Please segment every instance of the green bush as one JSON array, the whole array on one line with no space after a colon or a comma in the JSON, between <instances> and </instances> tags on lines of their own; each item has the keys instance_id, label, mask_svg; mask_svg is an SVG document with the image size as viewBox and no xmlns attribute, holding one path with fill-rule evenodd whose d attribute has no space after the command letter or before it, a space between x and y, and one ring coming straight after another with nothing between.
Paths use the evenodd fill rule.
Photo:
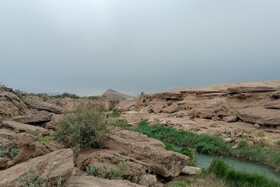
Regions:
<instances>
[{"instance_id":1,"label":"green bush","mask_svg":"<svg viewBox=\"0 0 280 187\"><path fill-rule=\"evenodd\" d=\"M16 147L14 147L7 150L7 155L11 158L13 158L20 153L20 149Z\"/></svg>"},{"instance_id":2,"label":"green bush","mask_svg":"<svg viewBox=\"0 0 280 187\"><path fill-rule=\"evenodd\" d=\"M25 175L25 176L20 178L18 182L21 186L26 187L39 187L46 186L46 184L44 180L42 179L44 178L39 177L35 174L33 166L31 166L28 171Z\"/></svg>"},{"instance_id":3,"label":"green bush","mask_svg":"<svg viewBox=\"0 0 280 187\"><path fill-rule=\"evenodd\" d=\"M112 117L120 117L120 114L118 110L117 109L113 109L112 113Z\"/></svg>"},{"instance_id":4,"label":"green bush","mask_svg":"<svg viewBox=\"0 0 280 187\"><path fill-rule=\"evenodd\" d=\"M225 176L226 172L229 167L222 159L216 157L214 158L213 158L208 169L209 174L210 173L214 173L217 177L222 178Z\"/></svg>"},{"instance_id":5,"label":"green bush","mask_svg":"<svg viewBox=\"0 0 280 187\"><path fill-rule=\"evenodd\" d=\"M279 187L279 184L276 182L272 180L270 180L263 176L258 174L250 174L245 172L237 171L236 171L232 169L228 169L226 173L224 179L226 182L234 186L238 186L255 187L260 187L258 186L265 187Z\"/></svg>"},{"instance_id":6,"label":"green bush","mask_svg":"<svg viewBox=\"0 0 280 187\"><path fill-rule=\"evenodd\" d=\"M106 116L101 107L95 110L90 107L91 106L85 105L81 105L76 107L73 111L69 112L64 115L63 119L55 122L57 129L54 135L56 139L63 141L67 146L71 147L79 145L81 147L100 147L106 135L109 131L107 128L107 121Z\"/></svg>"},{"instance_id":7,"label":"green bush","mask_svg":"<svg viewBox=\"0 0 280 187\"><path fill-rule=\"evenodd\" d=\"M86 171L87 175L91 175L96 176L97 174L97 170L99 169L95 166L86 166Z\"/></svg>"},{"instance_id":8,"label":"green bush","mask_svg":"<svg viewBox=\"0 0 280 187\"><path fill-rule=\"evenodd\" d=\"M4 155L3 148L4 150L4 145L2 144L0 144L0 157L3 157Z\"/></svg>"},{"instance_id":9,"label":"green bush","mask_svg":"<svg viewBox=\"0 0 280 187\"><path fill-rule=\"evenodd\" d=\"M91 166L86 166L86 169L87 175L91 175L103 178L110 179L127 179L127 176L133 177L130 167L127 162L120 162L117 167L116 167L112 165L107 165L103 164L102 166L98 167L93 165Z\"/></svg>"}]
</instances>

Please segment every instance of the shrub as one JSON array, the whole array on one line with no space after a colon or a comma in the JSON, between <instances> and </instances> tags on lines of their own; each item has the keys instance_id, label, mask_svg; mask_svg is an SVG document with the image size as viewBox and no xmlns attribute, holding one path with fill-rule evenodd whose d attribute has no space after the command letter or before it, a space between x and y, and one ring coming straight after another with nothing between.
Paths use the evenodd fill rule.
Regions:
<instances>
[{"instance_id":1,"label":"shrub","mask_svg":"<svg viewBox=\"0 0 280 187\"><path fill-rule=\"evenodd\" d=\"M168 181L167 186L170 187L187 187L189 183L188 181L174 180L169 182Z\"/></svg>"},{"instance_id":2,"label":"shrub","mask_svg":"<svg viewBox=\"0 0 280 187\"><path fill-rule=\"evenodd\" d=\"M54 140L55 137L53 136L36 136L36 138L40 141L45 142L49 142L53 140Z\"/></svg>"},{"instance_id":3,"label":"shrub","mask_svg":"<svg viewBox=\"0 0 280 187\"><path fill-rule=\"evenodd\" d=\"M42 179L44 178L39 177L35 174L33 166L31 166L28 171L25 175L25 176L20 178L18 182L21 186L26 187L38 187L45 186L46 184L44 180Z\"/></svg>"},{"instance_id":4,"label":"shrub","mask_svg":"<svg viewBox=\"0 0 280 187\"><path fill-rule=\"evenodd\" d=\"M97 108L96 110L92 109L89 105L80 105L70 112L65 114L62 120L56 121L55 124L57 128L55 135L56 138L64 142L67 146L72 147L78 145L81 147L100 147L102 142L108 133L106 116L101 108Z\"/></svg>"},{"instance_id":5,"label":"shrub","mask_svg":"<svg viewBox=\"0 0 280 187\"><path fill-rule=\"evenodd\" d=\"M226 172L229 167L222 159L216 157L214 158L213 158L208 169L209 174L210 173L214 173L217 177L222 178L225 176Z\"/></svg>"},{"instance_id":6,"label":"shrub","mask_svg":"<svg viewBox=\"0 0 280 187\"><path fill-rule=\"evenodd\" d=\"M13 158L20 153L20 149L16 147L14 147L7 150L7 155L11 158Z\"/></svg>"},{"instance_id":7,"label":"shrub","mask_svg":"<svg viewBox=\"0 0 280 187\"><path fill-rule=\"evenodd\" d=\"M237 171L229 167L222 159L218 158L213 158L208 169L206 170L210 173L213 173L218 177L223 179L224 181L232 186L256 187L260 186L265 187L279 187L278 183L272 180L270 180L263 176L255 173L256 174L252 174L245 172Z\"/></svg>"},{"instance_id":8,"label":"shrub","mask_svg":"<svg viewBox=\"0 0 280 187\"><path fill-rule=\"evenodd\" d=\"M120 114L118 110L117 109L113 109L112 116L113 117L120 117Z\"/></svg>"},{"instance_id":9,"label":"shrub","mask_svg":"<svg viewBox=\"0 0 280 187\"><path fill-rule=\"evenodd\" d=\"M261 137L265 136L264 132L260 131L259 130L256 134L256 135Z\"/></svg>"},{"instance_id":10,"label":"shrub","mask_svg":"<svg viewBox=\"0 0 280 187\"><path fill-rule=\"evenodd\" d=\"M278 145L280 145L280 140L279 140L275 143Z\"/></svg>"},{"instance_id":11,"label":"shrub","mask_svg":"<svg viewBox=\"0 0 280 187\"><path fill-rule=\"evenodd\" d=\"M103 178L110 179L127 179L130 177L134 177L130 168L130 167L127 162L120 162L117 167L116 167L112 165L107 165L103 164L102 166L98 167L93 165L91 166L86 166L86 169L87 175L91 175Z\"/></svg>"},{"instance_id":12,"label":"shrub","mask_svg":"<svg viewBox=\"0 0 280 187\"><path fill-rule=\"evenodd\" d=\"M99 169L95 166L86 166L86 171L87 175L91 175L96 176L97 174L97 170Z\"/></svg>"},{"instance_id":13,"label":"shrub","mask_svg":"<svg viewBox=\"0 0 280 187\"><path fill-rule=\"evenodd\" d=\"M229 169L226 173L224 180L228 183L234 186L238 186L255 187L259 186L266 187L279 187L279 184L272 180L270 180L263 176L258 174L251 174L244 172L238 171L232 170L234 169Z\"/></svg>"},{"instance_id":14,"label":"shrub","mask_svg":"<svg viewBox=\"0 0 280 187\"><path fill-rule=\"evenodd\" d=\"M3 157L4 155L3 148L4 150L4 145L2 144L0 144L0 157Z\"/></svg>"}]
</instances>

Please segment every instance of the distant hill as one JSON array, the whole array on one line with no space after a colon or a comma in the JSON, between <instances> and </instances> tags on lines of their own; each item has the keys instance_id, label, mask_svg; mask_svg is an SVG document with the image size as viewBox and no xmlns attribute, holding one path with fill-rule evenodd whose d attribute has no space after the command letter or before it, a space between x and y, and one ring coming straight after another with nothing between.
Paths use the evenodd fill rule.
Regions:
<instances>
[{"instance_id":1,"label":"distant hill","mask_svg":"<svg viewBox=\"0 0 280 187\"><path fill-rule=\"evenodd\" d=\"M128 99L133 98L133 97L119 92L111 89L109 89L99 95L100 97L104 97L112 99Z\"/></svg>"}]
</instances>

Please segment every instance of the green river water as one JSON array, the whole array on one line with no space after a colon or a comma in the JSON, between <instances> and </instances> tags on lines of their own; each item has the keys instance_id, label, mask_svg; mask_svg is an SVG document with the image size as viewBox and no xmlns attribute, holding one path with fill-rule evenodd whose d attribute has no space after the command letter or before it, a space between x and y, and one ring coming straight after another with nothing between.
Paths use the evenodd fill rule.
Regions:
<instances>
[{"instance_id":1,"label":"green river water","mask_svg":"<svg viewBox=\"0 0 280 187\"><path fill-rule=\"evenodd\" d=\"M226 157L223 158L223 160L230 165L232 165L235 170L244 171L250 173L257 173L265 176L270 179L272 179L280 183L280 173L275 172L274 170L270 168L263 165L246 161L239 160L234 158ZM204 168L208 168L213 157L212 156L198 153L196 153L197 165L197 167Z\"/></svg>"}]
</instances>

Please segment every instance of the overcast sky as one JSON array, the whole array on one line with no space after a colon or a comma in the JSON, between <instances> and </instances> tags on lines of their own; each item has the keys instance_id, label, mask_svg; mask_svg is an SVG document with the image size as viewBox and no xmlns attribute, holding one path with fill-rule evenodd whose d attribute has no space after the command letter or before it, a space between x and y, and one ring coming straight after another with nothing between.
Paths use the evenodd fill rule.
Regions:
<instances>
[{"instance_id":1,"label":"overcast sky","mask_svg":"<svg viewBox=\"0 0 280 187\"><path fill-rule=\"evenodd\" d=\"M229 82L236 82L280 79L280 0L274 0L140 0L0 0L0 81L10 87L30 92L41 92L56 93L69 92L81 95L95 95L106 89L110 88L137 96L142 90L146 93L160 92L169 88L174 88L205 85Z\"/></svg>"}]
</instances>

